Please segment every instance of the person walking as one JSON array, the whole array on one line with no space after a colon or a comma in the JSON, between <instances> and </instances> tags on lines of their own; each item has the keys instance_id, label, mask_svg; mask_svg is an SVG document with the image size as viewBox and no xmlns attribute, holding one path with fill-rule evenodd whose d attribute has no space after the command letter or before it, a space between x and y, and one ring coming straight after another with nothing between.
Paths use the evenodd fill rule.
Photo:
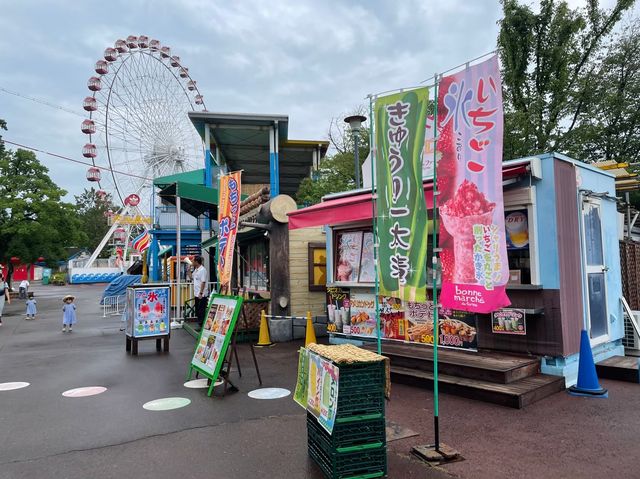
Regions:
<instances>
[{"instance_id":1,"label":"person walking","mask_svg":"<svg viewBox=\"0 0 640 479\"><path fill-rule=\"evenodd\" d=\"M2 316L5 303L10 304L11 302L10 294L8 285L5 281L3 276L0 272L0 326L2 326Z\"/></svg>"},{"instance_id":2,"label":"person walking","mask_svg":"<svg viewBox=\"0 0 640 479\"><path fill-rule=\"evenodd\" d=\"M201 256L196 256L193 261L195 268L192 275L193 276L195 304L196 316L200 324L202 324L206 312L207 300L208 300L207 271L203 264L203 260Z\"/></svg>"},{"instance_id":3,"label":"person walking","mask_svg":"<svg viewBox=\"0 0 640 479\"><path fill-rule=\"evenodd\" d=\"M25 280L22 280L19 286L19 299L27 299L27 294L29 286L29 284L28 280L24 279Z\"/></svg>"},{"instance_id":4,"label":"person walking","mask_svg":"<svg viewBox=\"0 0 640 479\"><path fill-rule=\"evenodd\" d=\"M62 333L67 332L67 326L69 332L72 332L72 326L77 322L76 315L76 306L74 302L75 297L71 295L68 295L63 298L64 305L63 308L63 324Z\"/></svg>"},{"instance_id":5,"label":"person walking","mask_svg":"<svg viewBox=\"0 0 640 479\"><path fill-rule=\"evenodd\" d=\"M34 293L30 292L29 294L28 292L28 298L26 302L26 318L27 320L31 319L35 319L35 317L37 313L36 303L37 303L34 297Z\"/></svg>"}]
</instances>

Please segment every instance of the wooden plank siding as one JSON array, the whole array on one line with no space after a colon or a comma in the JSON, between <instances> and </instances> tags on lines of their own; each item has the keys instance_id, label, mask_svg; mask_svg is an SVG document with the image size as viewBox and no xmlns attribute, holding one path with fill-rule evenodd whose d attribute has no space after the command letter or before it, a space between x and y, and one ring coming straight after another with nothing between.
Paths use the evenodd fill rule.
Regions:
<instances>
[{"instance_id":1,"label":"wooden plank siding","mask_svg":"<svg viewBox=\"0 0 640 479\"><path fill-rule=\"evenodd\" d=\"M568 162L554 159L554 172L556 199L557 237L560 279L560 300L562 335L563 355L568 356L579 352L580 333L584 323L583 299L582 290L583 286L580 229L580 219L577 201L578 196L575 166Z\"/></svg>"},{"instance_id":2,"label":"wooden plank siding","mask_svg":"<svg viewBox=\"0 0 640 479\"><path fill-rule=\"evenodd\" d=\"M294 316L305 316L307 311L311 311L313 316L325 314L326 304L326 296L325 292L314 292L309 290L308 247L309 243L324 243L326 238L322 231L322 227L315 227L292 230L289 231L289 261L291 301L291 314Z\"/></svg>"}]
</instances>

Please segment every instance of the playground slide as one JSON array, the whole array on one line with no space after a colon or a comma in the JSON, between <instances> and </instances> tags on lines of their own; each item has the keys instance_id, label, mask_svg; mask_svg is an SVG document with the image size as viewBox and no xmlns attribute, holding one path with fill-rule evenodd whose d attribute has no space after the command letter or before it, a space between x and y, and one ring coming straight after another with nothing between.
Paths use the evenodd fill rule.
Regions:
<instances>
[{"instance_id":1,"label":"playground slide","mask_svg":"<svg viewBox=\"0 0 640 479\"><path fill-rule=\"evenodd\" d=\"M142 276L140 275L121 275L114 279L105 289L100 302L101 306L105 297L112 296L123 296L126 294L126 290L128 286L133 284L140 283Z\"/></svg>"}]
</instances>

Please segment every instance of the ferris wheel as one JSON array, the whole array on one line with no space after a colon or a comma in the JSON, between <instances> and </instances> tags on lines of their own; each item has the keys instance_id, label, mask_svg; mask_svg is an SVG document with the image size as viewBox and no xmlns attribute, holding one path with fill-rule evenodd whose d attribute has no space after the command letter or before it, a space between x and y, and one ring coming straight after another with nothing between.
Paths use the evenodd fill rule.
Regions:
<instances>
[{"instance_id":1,"label":"ferris wheel","mask_svg":"<svg viewBox=\"0 0 640 479\"><path fill-rule=\"evenodd\" d=\"M118 39L113 46L105 49L103 57L94 64L96 75L89 78L87 85L92 94L84 99L83 106L89 117L82 122L81 131L89 137L83 148L83 156L92 160L94 166L88 169L87 180L98 183L100 195L106 195L105 189L113 191L113 197L124 205L131 194L139 197L139 210L149 215L153 192L153 178L202 168L204 152L202 141L188 117L188 111L205 111L204 99L180 58L172 53L171 48L145 36L129 35L126 40Z\"/></svg>"}]
</instances>

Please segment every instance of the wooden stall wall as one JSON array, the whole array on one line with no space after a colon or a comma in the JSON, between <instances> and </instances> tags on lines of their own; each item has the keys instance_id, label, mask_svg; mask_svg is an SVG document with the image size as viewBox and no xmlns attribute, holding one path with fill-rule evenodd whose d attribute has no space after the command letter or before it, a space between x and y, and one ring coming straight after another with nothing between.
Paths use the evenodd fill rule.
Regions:
<instances>
[{"instance_id":1,"label":"wooden stall wall","mask_svg":"<svg viewBox=\"0 0 640 479\"><path fill-rule=\"evenodd\" d=\"M620 247L621 267L623 294L632 310L636 311L640 309L640 243L628 240L624 240L619 243Z\"/></svg>"},{"instance_id":2,"label":"wooden stall wall","mask_svg":"<svg viewBox=\"0 0 640 479\"><path fill-rule=\"evenodd\" d=\"M307 311L311 311L313 316L325 314L326 300L326 292L321 292L309 291L308 247L309 243L325 242L325 236L322 231L322 227L314 227L292 230L289 231L289 246L291 305L291 314L294 316L305 316Z\"/></svg>"}]
</instances>

